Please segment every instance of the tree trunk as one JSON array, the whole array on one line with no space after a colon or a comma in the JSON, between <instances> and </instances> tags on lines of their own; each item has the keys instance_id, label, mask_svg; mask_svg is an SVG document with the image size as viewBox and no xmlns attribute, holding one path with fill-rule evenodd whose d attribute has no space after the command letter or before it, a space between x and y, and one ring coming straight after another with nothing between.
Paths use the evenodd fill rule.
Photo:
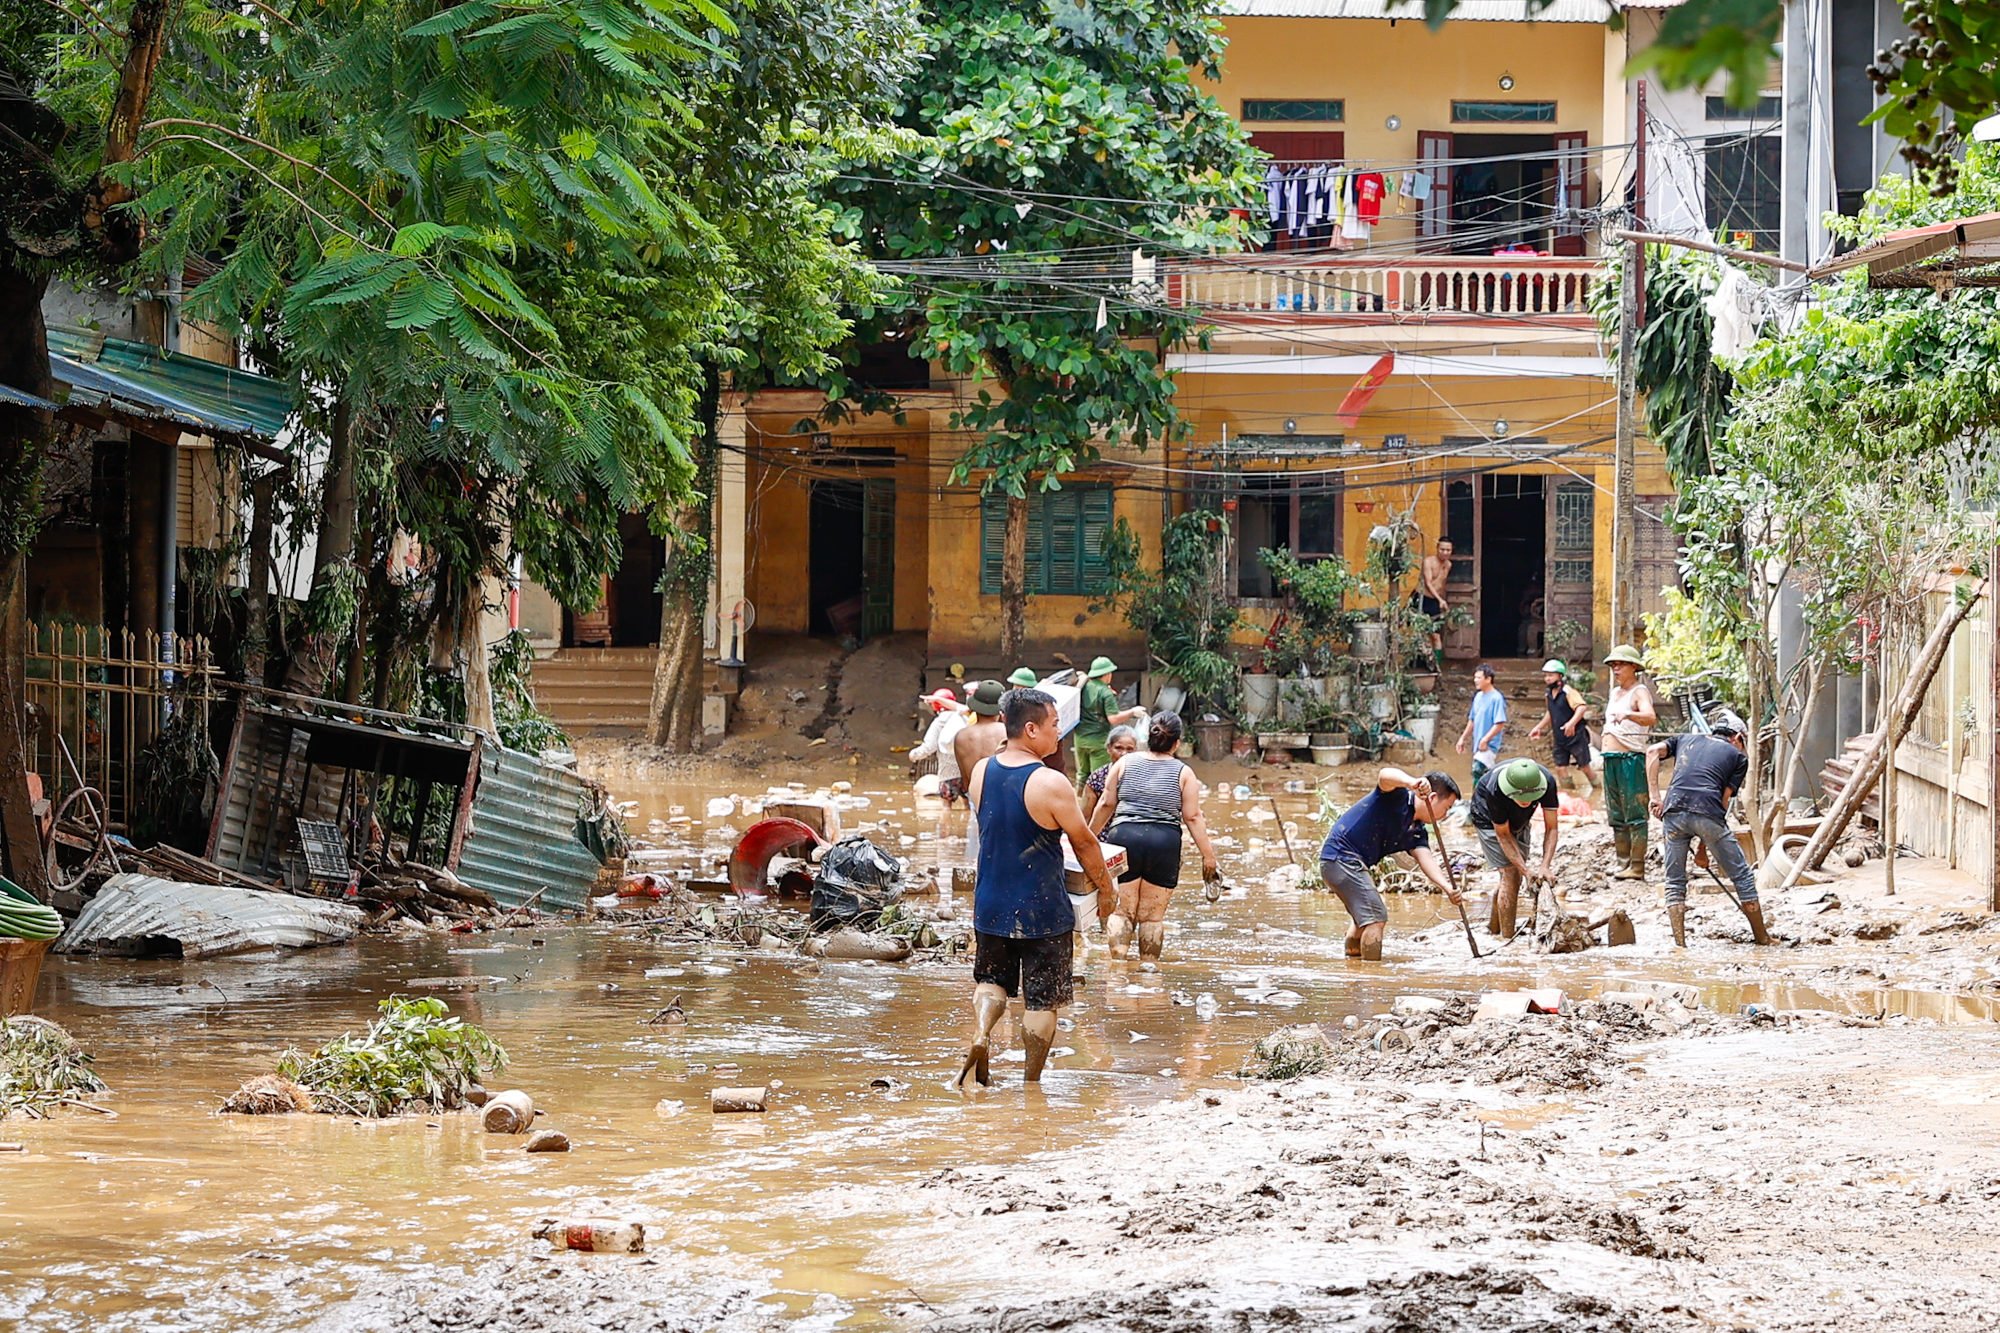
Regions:
<instances>
[{"instance_id":1,"label":"tree trunk","mask_svg":"<svg viewBox=\"0 0 2000 1333\"><path fill-rule=\"evenodd\" d=\"M648 725L648 742L672 753L691 753L699 743L704 666L702 631L713 558L712 499L717 454L721 385L719 369L708 364L698 411L701 425L696 486L706 493L676 507L668 543L668 565L663 582L661 621Z\"/></svg>"},{"instance_id":2,"label":"tree trunk","mask_svg":"<svg viewBox=\"0 0 2000 1333\"><path fill-rule=\"evenodd\" d=\"M245 645L244 676L250 684L264 686L268 647L269 592L272 570L273 517L275 488L283 469L270 469L251 481L252 517L248 540L248 564L245 603Z\"/></svg>"},{"instance_id":3,"label":"tree trunk","mask_svg":"<svg viewBox=\"0 0 2000 1333\"><path fill-rule=\"evenodd\" d=\"M1009 668L1021 662L1026 638L1026 554L1030 503L1026 497L1009 495L1007 499L1003 543L1001 576L1002 621L1001 644L1002 665Z\"/></svg>"},{"instance_id":4,"label":"tree trunk","mask_svg":"<svg viewBox=\"0 0 2000 1333\"><path fill-rule=\"evenodd\" d=\"M136 0L129 21L126 50L111 112L107 122L100 168L85 191L83 220L86 228L97 238L99 260L112 265L127 263L138 254L144 235L142 217L125 206L135 197L131 185L108 177L104 169L134 160L138 153L138 141L166 40L172 0Z\"/></svg>"},{"instance_id":5,"label":"tree trunk","mask_svg":"<svg viewBox=\"0 0 2000 1333\"><path fill-rule=\"evenodd\" d=\"M25 734L25 558L41 522L41 477L54 423L47 410L0 404L0 842L4 843L6 871L16 883L44 902L49 894L39 836L26 779L33 765ZM41 304L47 278L16 267L7 248L0 247L0 348L0 382L48 400L53 390Z\"/></svg>"},{"instance_id":6,"label":"tree trunk","mask_svg":"<svg viewBox=\"0 0 2000 1333\"><path fill-rule=\"evenodd\" d=\"M1787 755L1781 766L1783 771L1766 825L1764 846L1775 845L1783 830L1784 814L1789 811L1790 795L1797 783L1803 763L1803 732L1810 726L1830 670L1823 661L1814 665L1803 705L1798 715L1797 727L1799 735L1786 742ZM1781 765L1774 765L1775 772Z\"/></svg>"},{"instance_id":7,"label":"tree trunk","mask_svg":"<svg viewBox=\"0 0 2000 1333\"><path fill-rule=\"evenodd\" d=\"M662 599L662 612L649 721L648 742L672 753L692 753L700 737L703 662L702 627L704 598L677 579L670 581ZM676 516L676 528L683 531L700 522L701 506L684 506ZM678 549L669 552L672 560L688 558Z\"/></svg>"},{"instance_id":8,"label":"tree trunk","mask_svg":"<svg viewBox=\"0 0 2000 1333\"><path fill-rule=\"evenodd\" d=\"M466 724L483 732L498 735L488 653L482 630L485 607L483 581L475 576L461 597L458 646L464 665Z\"/></svg>"},{"instance_id":9,"label":"tree trunk","mask_svg":"<svg viewBox=\"0 0 2000 1333\"><path fill-rule=\"evenodd\" d=\"M327 582L330 569L351 560L356 513L353 456L353 425L350 401L345 395L336 402L330 433L328 458L321 485L322 515L313 557L311 591L318 595ZM294 693L317 696L326 688L331 672L332 656L344 636L313 635L290 657L283 688Z\"/></svg>"},{"instance_id":10,"label":"tree trunk","mask_svg":"<svg viewBox=\"0 0 2000 1333\"><path fill-rule=\"evenodd\" d=\"M340 698L345 703L360 703L367 663L368 633L372 620L371 611L381 590L377 587L377 564L372 531L364 530L359 539L355 553L357 559L364 567L354 621L349 630L347 663L342 682Z\"/></svg>"},{"instance_id":11,"label":"tree trunk","mask_svg":"<svg viewBox=\"0 0 2000 1333\"><path fill-rule=\"evenodd\" d=\"M1928 690L1944 660L1952 638L1982 594L1990 594L1991 581L1983 581L1967 596L1954 598L1954 604L1931 632L1908 679L1884 712L1883 722L1858 760L1841 795L1815 831L1805 850L1797 859L1783 887L1792 887L1803 873L1816 869L1836 844L1885 769L1887 756L1908 735Z\"/></svg>"}]
</instances>

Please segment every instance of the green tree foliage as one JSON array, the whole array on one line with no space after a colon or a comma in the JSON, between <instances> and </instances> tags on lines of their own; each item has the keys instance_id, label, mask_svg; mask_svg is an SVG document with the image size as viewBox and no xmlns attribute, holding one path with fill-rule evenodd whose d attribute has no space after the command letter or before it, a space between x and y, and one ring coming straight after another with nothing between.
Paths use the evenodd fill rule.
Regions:
<instances>
[{"instance_id":1,"label":"green tree foliage","mask_svg":"<svg viewBox=\"0 0 2000 1333\"><path fill-rule=\"evenodd\" d=\"M1634 373L1650 436L1663 453L1676 480L1710 472L1712 444L1727 427L1732 380L1726 367L1716 364L1711 353L1713 321L1704 304L1719 283L1721 259L1703 253L1670 246L1649 246L1645 258L1645 315L1637 336ZM1610 258L1606 280L1596 285L1592 298L1603 336L1614 349L1617 344L1622 267L1629 261L1629 247L1618 247Z\"/></svg>"},{"instance_id":2,"label":"green tree foliage","mask_svg":"<svg viewBox=\"0 0 2000 1333\"><path fill-rule=\"evenodd\" d=\"M1143 569L1136 537L1121 519L1106 540L1115 585L1109 601L1121 603L1128 623L1145 636L1150 657L1182 681L1192 696L1229 707L1236 689L1236 665L1228 653L1230 637L1242 618L1229 591L1228 524L1219 514L1198 510L1179 515L1163 525L1161 566L1156 573Z\"/></svg>"},{"instance_id":3,"label":"green tree foliage","mask_svg":"<svg viewBox=\"0 0 2000 1333\"><path fill-rule=\"evenodd\" d=\"M1236 248L1244 233L1228 211L1254 192L1258 162L1237 124L1192 76L1217 74L1223 47L1219 25L1201 0L1118 0L1086 6L1059 0L938 0L924 9L933 55L904 89L896 122L928 139L923 150L877 172L859 168L844 181L844 227L887 261L964 259L964 277L912 278L913 304L928 349L948 370L986 381L953 425L971 435L955 475L1017 498L1094 462L1104 445L1167 439L1181 428L1161 351L1195 333L1197 311L1163 305L1157 292L1129 289L1099 310L1106 279L1130 274L1132 250ZM1009 624L1017 624L1023 595L1017 569L1010 583ZM1026 519L1010 505L1010 529Z\"/></svg>"}]
</instances>

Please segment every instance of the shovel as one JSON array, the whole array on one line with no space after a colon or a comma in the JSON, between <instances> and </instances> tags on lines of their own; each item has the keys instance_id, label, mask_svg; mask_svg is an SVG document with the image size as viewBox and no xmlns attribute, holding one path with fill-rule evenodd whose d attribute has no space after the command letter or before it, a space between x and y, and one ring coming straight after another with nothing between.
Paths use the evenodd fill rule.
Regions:
<instances>
[{"instance_id":1,"label":"shovel","mask_svg":"<svg viewBox=\"0 0 2000 1333\"><path fill-rule=\"evenodd\" d=\"M1448 877L1454 890L1459 893L1458 910L1472 956L1477 959L1482 957L1467 916L1453 865L1445 850L1443 838L1437 824L1433 822L1430 826L1440 856L1444 863Z\"/></svg>"}]
</instances>

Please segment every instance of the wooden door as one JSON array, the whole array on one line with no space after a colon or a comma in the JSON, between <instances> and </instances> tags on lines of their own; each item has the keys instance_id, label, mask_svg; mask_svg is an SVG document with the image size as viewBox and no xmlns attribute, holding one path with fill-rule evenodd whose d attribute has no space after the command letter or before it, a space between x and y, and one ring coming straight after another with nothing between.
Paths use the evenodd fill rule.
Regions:
<instances>
[{"instance_id":1,"label":"wooden door","mask_svg":"<svg viewBox=\"0 0 2000 1333\"><path fill-rule=\"evenodd\" d=\"M1430 250L1448 249L1451 233L1453 168L1449 164L1454 148L1454 137L1451 132L1419 131L1418 136L1421 162L1437 164L1422 168L1429 176L1430 194L1421 204L1419 235L1423 248Z\"/></svg>"},{"instance_id":2,"label":"wooden door","mask_svg":"<svg viewBox=\"0 0 2000 1333\"><path fill-rule=\"evenodd\" d=\"M1478 621L1481 603L1479 535L1482 529L1482 488L1480 474L1469 474L1447 479L1445 483L1443 531L1438 535L1454 544L1452 571L1447 583L1451 606L1469 610L1475 619L1444 633L1444 655L1450 660L1471 660L1480 657L1480 627Z\"/></svg>"},{"instance_id":3,"label":"wooden door","mask_svg":"<svg viewBox=\"0 0 2000 1333\"><path fill-rule=\"evenodd\" d=\"M1567 478L1547 490L1546 545L1544 599L1544 643L1549 654L1575 656L1593 649L1592 619L1594 603L1595 497L1591 483Z\"/></svg>"},{"instance_id":4,"label":"wooden door","mask_svg":"<svg viewBox=\"0 0 2000 1333\"><path fill-rule=\"evenodd\" d=\"M862 545L864 609L862 638L893 632L895 568L895 483L893 478L870 477L863 481Z\"/></svg>"},{"instance_id":5,"label":"wooden door","mask_svg":"<svg viewBox=\"0 0 2000 1333\"><path fill-rule=\"evenodd\" d=\"M1554 202L1559 218L1553 240L1553 253L1562 256L1580 256L1584 254L1585 225L1580 221L1582 211L1587 207L1589 158L1586 150L1588 137L1585 131L1565 131L1553 135L1554 145L1560 155L1556 159L1556 196Z\"/></svg>"}]
</instances>

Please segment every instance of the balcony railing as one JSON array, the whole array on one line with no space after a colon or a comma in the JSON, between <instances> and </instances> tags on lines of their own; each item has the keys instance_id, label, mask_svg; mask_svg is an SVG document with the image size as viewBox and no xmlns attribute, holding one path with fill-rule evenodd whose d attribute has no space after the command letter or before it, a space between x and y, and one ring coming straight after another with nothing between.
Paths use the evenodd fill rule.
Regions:
<instances>
[{"instance_id":1,"label":"balcony railing","mask_svg":"<svg viewBox=\"0 0 2000 1333\"><path fill-rule=\"evenodd\" d=\"M1307 260L1284 255L1243 256L1194 265L1169 279L1169 298L1176 304L1215 310L1346 316L1561 316L1589 318L1592 288L1605 274L1596 260L1528 255L1483 257L1419 256L1388 261L1363 257Z\"/></svg>"}]
</instances>

